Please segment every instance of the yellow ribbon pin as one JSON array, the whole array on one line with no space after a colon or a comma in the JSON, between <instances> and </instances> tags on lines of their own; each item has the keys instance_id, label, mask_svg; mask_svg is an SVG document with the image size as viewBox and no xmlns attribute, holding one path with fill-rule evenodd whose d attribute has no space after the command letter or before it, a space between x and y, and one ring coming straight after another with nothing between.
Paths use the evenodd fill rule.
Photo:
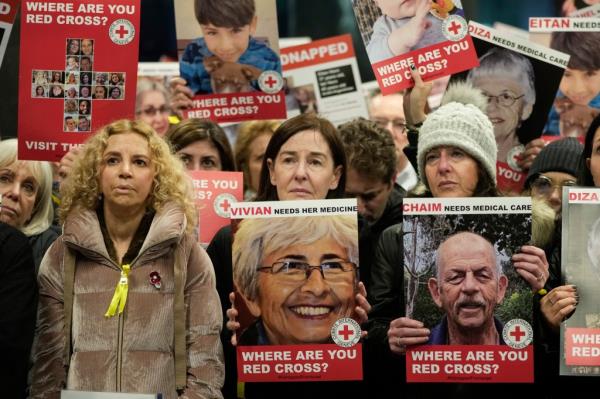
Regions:
<instances>
[{"instance_id":1,"label":"yellow ribbon pin","mask_svg":"<svg viewBox=\"0 0 600 399\"><path fill-rule=\"evenodd\" d=\"M123 312L127 298L128 290L128 275L130 271L130 265L125 263L122 267L121 275L110 304L104 317L111 317L115 315L118 306L118 313L120 314Z\"/></svg>"}]
</instances>

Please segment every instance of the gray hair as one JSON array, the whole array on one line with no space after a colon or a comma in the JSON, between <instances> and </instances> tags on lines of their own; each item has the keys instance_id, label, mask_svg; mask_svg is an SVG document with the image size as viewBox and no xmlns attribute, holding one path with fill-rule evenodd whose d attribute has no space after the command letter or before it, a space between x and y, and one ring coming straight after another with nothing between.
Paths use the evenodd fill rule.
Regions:
<instances>
[{"instance_id":1,"label":"gray hair","mask_svg":"<svg viewBox=\"0 0 600 399\"><path fill-rule=\"evenodd\" d=\"M535 76L532 64L527 57L513 51L498 47L494 47L479 58L480 66L470 70L467 76L467 81L472 81L477 78L485 78L491 76L507 76L517 81L524 90L524 100L526 104L534 105L536 100L535 81Z\"/></svg>"},{"instance_id":2,"label":"gray hair","mask_svg":"<svg viewBox=\"0 0 600 399\"><path fill-rule=\"evenodd\" d=\"M257 269L266 255L294 245L309 245L325 238L331 238L337 242L346 249L349 261L358 265L358 252L357 219L355 215L338 215L336 216L264 218L246 219L240 222L235 234L232 248L233 270L233 278L238 290L248 299L253 300L257 297L258 292Z\"/></svg>"},{"instance_id":3,"label":"gray hair","mask_svg":"<svg viewBox=\"0 0 600 399\"><path fill-rule=\"evenodd\" d=\"M147 92L154 91L160 92L164 97L166 105L169 105L169 95L167 90L163 84L159 82L152 80L148 78L141 78L137 80L136 97L136 112L141 112L141 105L143 97Z\"/></svg>"}]
</instances>

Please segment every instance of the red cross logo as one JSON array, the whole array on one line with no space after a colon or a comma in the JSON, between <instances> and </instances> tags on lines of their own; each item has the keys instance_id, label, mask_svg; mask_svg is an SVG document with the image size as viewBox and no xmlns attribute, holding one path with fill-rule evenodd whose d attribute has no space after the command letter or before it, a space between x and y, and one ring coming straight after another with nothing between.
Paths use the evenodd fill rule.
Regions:
<instances>
[{"instance_id":1,"label":"red cross logo","mask_svg":"<svg viewBox=\"0 0 600 399\"><path fill-rule=\"evenodd\" d=\"M121 39L124 39L122 38L130 32L122 25L120 25L118 29L118 30L115 31L116 35L117 33Z\"/></svg>"},{"instance_id":2,"label":"red cross logo","mask_svg":"<svg viewBox=\"0 0 600 399\"><path fill-rule=\"evenodd\" d=\"M125 74L121 72L96 72L93 67L95 48L93 39L66 38L65 66L59 69L47 70L32 70L32 97L40 99L47 98L63 101L63 113L61 113L63 122L63 132L92 132L92 121L93 101L98 100L122 100L124 96Z\"/></svg>"},{"instance_id":3,"label":"red cross logo","mask_svg":"<svg viewBox=\"0 0 600 399\"><path fill-rule=\"evenodd\" d=\"M265 82L271 89L277 82L278 81L271 76L269 76L265 81Z\"/></svg>"},{"instance_id":4,"label":"red cross logo","mask_svg":"<svg viewBox=\"0 0 600 399\"><path fill-rule=\"evenodd\" d=\"M452 22L448 28L448 30L452 32L455 35L457 35L459 30L461 29L461 25L456 22L457 21L452 21Z\"/></svg>"},{"instance_id":5,"label":"red cross logo","mask_svg":"<svg viewBox=\"0 0 600 399\"><path fill-rule=\"evenodd\" d=\"M341 330L338 330L338 334L342 336L343 336L344 341L347 341L353 334L354 336L354 331L350 329L348 325L346 323Z\"/></svg>"},{"instance_id":6,"label":"red cross logo","mask_svg":"<svg viewBox=\"0 0 600 399\"><path fill-rule=\"evenodd\" d=\"M230 202L226 199L224 201L223 200L219 206L223 209L224 212L228 212L231 206Z\"/></svg>"},{"instance_id":7,"label":"red cross logo","mask_svg":"<svg viewBox=\"0 0 600 399\"><path fill-rule=\"evenodd\" d=\"M516 325L515 329L511 332L508 334L513 337L514 337L515 341L518 342L527 334L523 331L522 331L519 325Z\"/></svg>"}]
</instances>

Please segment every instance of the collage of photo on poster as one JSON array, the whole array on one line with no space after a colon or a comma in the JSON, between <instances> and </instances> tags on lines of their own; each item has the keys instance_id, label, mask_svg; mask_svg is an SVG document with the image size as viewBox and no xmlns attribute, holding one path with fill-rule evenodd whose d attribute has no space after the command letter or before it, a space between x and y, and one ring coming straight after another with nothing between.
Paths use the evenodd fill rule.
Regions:
<instances>
[{"instance_id":1,"label":"collage of photo on poster","mask_svg":"<svg viewBox=\"0 0 600 399\"><path fill-rule=\"evenodd\" d=\"M19 75L28 78L19 80L19 113L18 118L19 146L19 158L57 161L73 146L77 146L84 142L93 131L115 119L134 116L136 75L138 59L140 4L139 0L128 0L113 8L109 0L97 0L94 4L76 3L44 4L30 0L24 0L21 7L21 46L29 50L20 52Z\"/></svg>"},{"instance_id":2,"label":"collage of photo on poster","mask_svg":"<svg viewBox=\"0 0 600 399\"><path fill-rule=\"evenodd\" d=\"M352 0L353 11L374 73L383 94L390 94L413 86L410 68L414 66L422 76L423 80L427 81L463 71L478 66L477 57L467 27L462 4L459 0L448 0L441 2L432 2L428 0L419 0L398 3L373 0Z\"/></svg>"}]
</instances>

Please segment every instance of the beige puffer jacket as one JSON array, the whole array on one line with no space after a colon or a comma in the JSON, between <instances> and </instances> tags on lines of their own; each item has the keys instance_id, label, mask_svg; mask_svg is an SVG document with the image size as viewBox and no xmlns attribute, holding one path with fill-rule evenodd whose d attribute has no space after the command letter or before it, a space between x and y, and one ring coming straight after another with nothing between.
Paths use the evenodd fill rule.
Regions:
<instances>
[{"instance_id":1,"label":"beige puffer jacket","mask_svg":"<svg viewBox=\"0 0 600 399\"><path fill-rule=\"evenodd\" d=\"M184 299L186 315L187 383L181 398L220 398L224 374L223 356L219 335L222 323L221 307L215 287L214 270L207 254L191 236L185 233L185 217L180 208L171 203L156 213L138 256L131 264L127 302L123 313L110 318L104 316L120 277L120 268L107 254L96 212L84 210L73 213L68 217L64 227L64 233L52 246L43 259L39 276L40 296L31 398L59 398L61 389L114 392L162 393L164 398L174 399L178 397L175 387L174 346L174 255L176 246L184 246L188 266L184 270ZM63 358L65 348L63 292L63 257L65 244L76 253L71 337L72 351L69 369L65 369ZM158 289L149 282L151 272L159 272L162 286Z\"/></svg>"}]
</instances>

